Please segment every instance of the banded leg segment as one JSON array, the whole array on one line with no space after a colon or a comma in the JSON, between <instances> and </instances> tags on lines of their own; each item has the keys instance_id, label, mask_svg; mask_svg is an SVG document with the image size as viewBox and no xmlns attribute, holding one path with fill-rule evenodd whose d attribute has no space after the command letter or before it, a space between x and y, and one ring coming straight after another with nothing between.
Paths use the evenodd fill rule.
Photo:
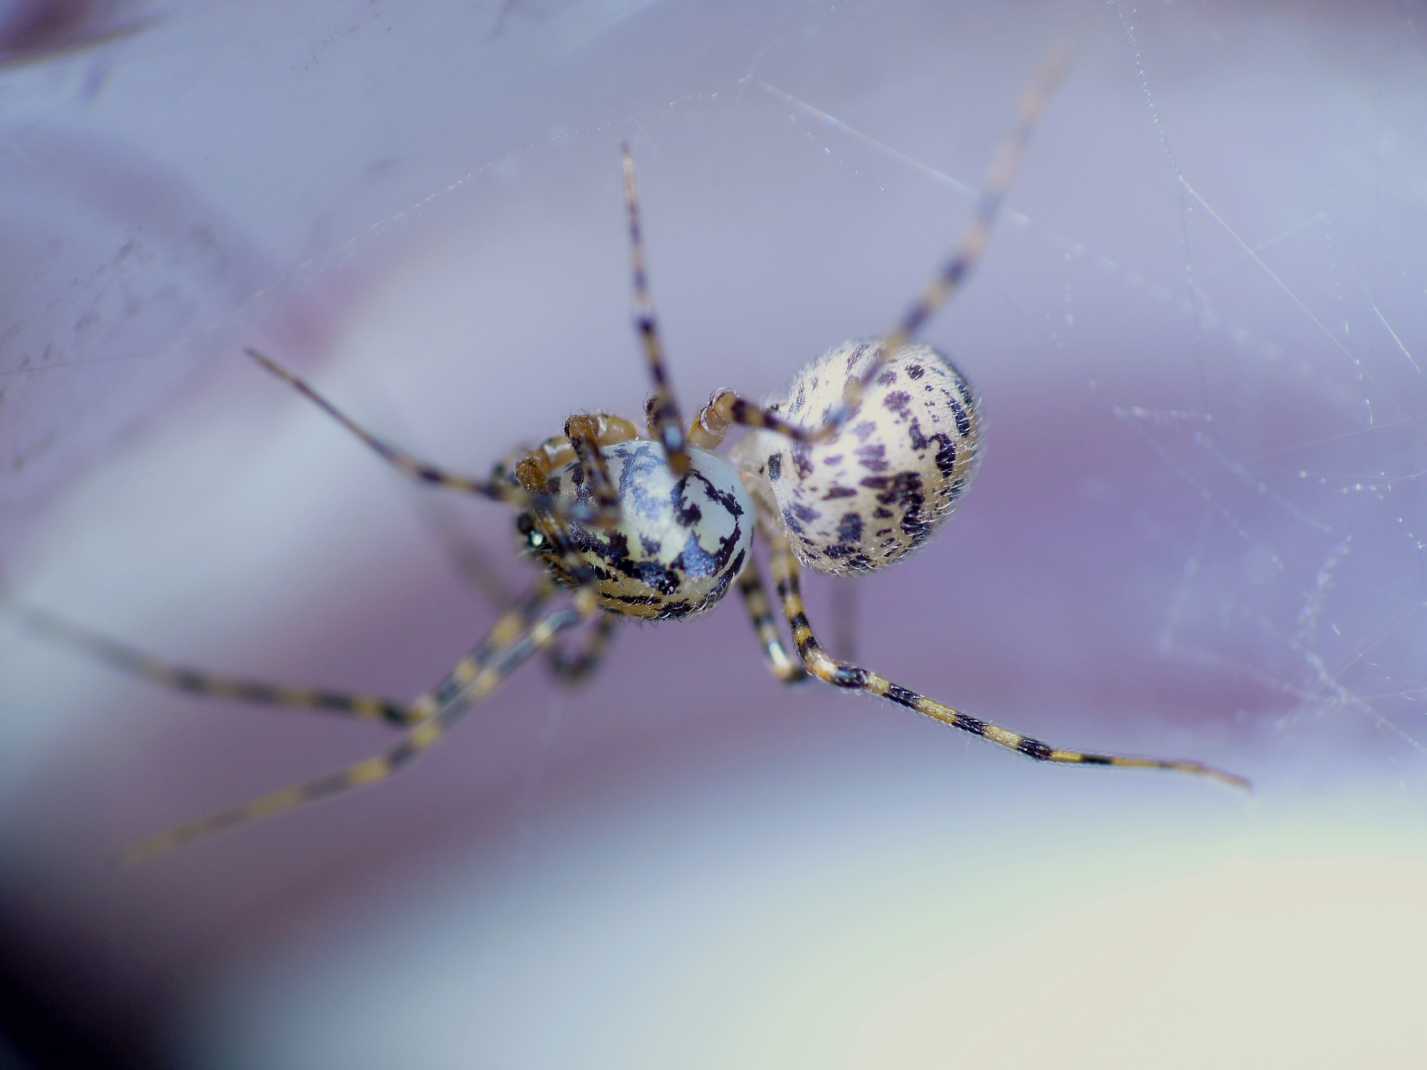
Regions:
<instances>
[{"instance_id":1,"label":"banded leg segment","mask_svg":"<svg viewBox=\"0 0 1427 1070\"><path fill-rule=\"evenodd\" d=\"M619 499L602 453L603 447L633 440L638 437L638 430L630 421L605 413L572 416L565 422L565 435L552 437L520 460L515 469L516 477L522 488L533 497L548 494L551 475L578 460L583 478L590 490L592 521L607 528L616 525L620 517Z\"/></svg>"},{"instance_id":2,"label":"banded leg segment","mask_svg":"<svg viewBox=\"0 0 1427 1070\"><path fill-rule=\"evenodd\" d=\"M573 416L566 422L564 435L554 436L509 464L522 488L533 494L544 491L551 474L578 460L591 486L591 495L598 508L593 523L615 525L621 515L618 497L602 453L603 447L638 438L638 429L628 420L606 413ZM546 667L556 679L570 687L585 682L599 669L618 620L609 614L600 614L580 647L572 651L559 643L545 650ZM430 515L446 552L456 569L488 600L506 604L509 599L487 556L434 513ZM552 595L556 588L547 574L542 577L543 590Z\"/></svg>"},{"instance_id":3,"label":"banded leg segment","mask_svg":"<svg viewBox=\"0 0 1427 1070\"><path fill-rule=\"evenodd\" d=\"M799 660L790 655L784 645L772 612L766 584L755 560L751 556L738 579L738 587L762 650L765 662L774 676L783 684L794 684L807 680L809 676Z\"/></svg>"},{"instance_id":4,"label":"banded leg segment","mask_svg":"<svg viewBox=\"0 0 1427 1070\"><path fill-rule=\"evenodd\" d=\"M271 706L310 709L368 720L380 720L396 726L410 726L428 715L416 706L383 697L286 686L239 677L216 674L164 661L47 612L24 607L18 611L23 621L37 634L63 642L101 660L120 671L146 678L157 684L194 695L229 699Z\"/></svg>"},{"instance_id":5,"label":"banded leg segment","mask_svg":"<svg viewBox=\"0 0 1427 1070\"><path fill-rule=\"evenodd\" d=\"M437 528L444 549L453 566L485 601L495 604L510 604L511 598L501 578L483 550L454 530L440 517L433 515L432 522ZM599 669L618 623L618 617L600 613L581 647L572 652L559 642L545 651L546 667L557 680L571 687L584 683ZM556 591L553 581L547 575L541 578L551 594Z\"/></svg>"},{"instance_id":6,"label":"banded leg segment","mask_svg":"<svg viewBox=\"0 0 1427 1070\"><path fill-rule=\"evenodd\" d=\"M267 371L287 383L315 404L400 472L417 481L492 500L521 504L524 498L515 488L497 479L482 479L454 473L419 459L376 436L333 404L301 378L258 350L246 347L245 352Z\"/></svg>"},{"instance_id":7,"label":"banded leg segment","mask_svg":"<svg viewBox=\"0 0 1427 1070\"><path fill-rule=\"evenodd\" d=\"M621 619L610 613L600 613L596 618L582 645L572 652L559 644L552 645L546 652L546 663L549 670L560 682L569 686L575 686L588 680L600 667L609 644Z\"/></svg>"},{"instance_id":8,"label":"banded leg segment","mask_svg":"<svg viewBox=\"0 0 1427 1070\"><path fill-rule=\"evenodd\" d=\"M602 515L617 519L619 512L619 500L617 491L613 484L601 450L601 442L597 427L591 417L570 417L566 425L566 431L592 498Z\"/></svg>"},{"instance_id":9,"label":"banded leg segment","mask_svg":"<svg viewBox=\"0 0 1427 1070\"><path fill-rule=\"evenodd\" d=\"M799 567L783 536L774 537L773 576L799 654L808 671L822 681L844 689L857 690L900 704L942 724L964 731L1035 760L1066 764L1158 769L1211 778L1238 788L1250 789L1249 780L1198 761L1133 757L1091 753L1055 747L1015 731L973 717L902 686L864 668L832 658L819 646L807 617L800 590Z\"/></svg>"},{"instance_id":10,"label":"banded leg segment","mask_svg":"<svg viewBox=\"0 0 1427 1070\"><path fill-rule=\"evenodd\" d=\"M731 424L772 431L799 443L818 444L835 440L845 423L855 415L865 394L887 363L920 332L930 318L955 295L980 261L1006 195L1016 175L1028 141L1047 104L1064 77L1069 56L1058 50L1045 62L1021 98L1017 122L997 150L983 182L972 221L953 252L890 333L883 338L877 352L857 378L847 380L840 403L830 411L818 427L806 428L791 424L766 409L727 390L716 392L694 422L689 441L701 449L716 449Z\"/></svg>"},{"instance_id":11,"label":"banded leg segment","mask_svg":"<svg viewBox=\"0 0 1427 1070\"><path fill-rule=\"evenodd\" d=\"M835 437L846 416L829 431L830 423L818 428L807 428L788 421L766 408L748 401L729 389L722 389L714 393L692 423L688 436L689 445L712 452L721 445L730 427L734 425L771 431L799 443L811 444Z\"/></svg>"},{"instance_id":12,"label":"banded leg segment","mask_svg":"<svg viewBox=\"0 0 1427 1070\"><path fill-rule=\"evenodd\" d=\"M26 608L18 611L21 618L36 634L66 643L120 671L145 678L161 686L196 696L235 700L274 707L316 710L366 720L379 720L397 727L408 727L430 718L434 707L424 696L408 703L378 696L286 685L218 674L162 660L47 612ZM486 637L458 665L459 675L467 675L485 666L520 636L557 590L552 581L544 577L535 591L501 616ZM555 644L546 651L549 670L564 683L578 683L597 670L618 620L601 613L584 645L572 654ZM444 696L434 692L431 698L441 700Z\"/></svg>"},{"instance_id":13,"label":"banded leg segment","mask_svg":"<svg viewBox=\"0 0 1427 1070\"><path fill-rule=\"evenodd\" d=\"M512 635L499 635L506 618L434 688L411 703L422 715L397 744L379 755L332 774L264 795L249 803L179 827L137 843L124 853L123 860L132 863L149 859L215 833L288 812L307 804L383 781L438 742L461 719L501 684L507 676L539 651L548 647L560 634L574 628L597 612L597 601L590 587L576 592L572 605L549 612L531 626L521 627Z\"/></svg>"},{"instance_id":14,"label":"banded leg segment","mask_svg":"<svg viewBox=\"0 0 1427 1070\"><path fill-rule=\"evenodd\" d=\"M552 643L545 650L546 669L560 682L568 686L575 686L587 680L599 667L619 619L611 614L601 612L596 614L593 624L579 647L572 652L559 642ZM559 588L548 574L543 576L535 591L517 608L509 612L503 620L518 621L518 627L526 627L548 600L559 593Z\"/></svg>"},{"instance_id":15,"label":"banded leg segment","mask_svg":"<svg viewBox=\"0 0 1427 1070\"><path fill-rule=\"evenodd\" d=\"M671 469L677 478L687 474L690 464L680 411L668 380L667 369L653 304L648 285L647 260L640 217L635 166L629 148L626 143L622 148L624 186L631 254L632 281L635 310L634 323L646 356L654 390L646 408L650 436L663 446Z\"/></svg>"}]
</instances>

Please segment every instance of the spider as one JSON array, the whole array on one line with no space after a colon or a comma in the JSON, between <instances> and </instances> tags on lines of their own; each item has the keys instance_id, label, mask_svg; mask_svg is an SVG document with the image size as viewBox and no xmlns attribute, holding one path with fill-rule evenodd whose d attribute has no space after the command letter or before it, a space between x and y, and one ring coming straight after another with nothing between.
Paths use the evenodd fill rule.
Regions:
<instances>
[{"instance_id":1,"label":"spider","mask_svg":"<svg viewBox=\"0 0 1427 1070\"><path fill-rule=\"evenodd\" d=\"M1067 764L1161 769L1202 776L1247 789L1248 780L1197 761L1128 757L1059 748L970 715L826 652L816 638L799 589L803 566L834 577L876 571L922 547L956 507L976 471L982 429L981 402L951 360L913 338L964 281L980 257L1034 126L1063 74L1063 62L1052 61L1024 91L1016 123L995 154L969 227L944 265L890 333L878 340L844 342L802 369L785 397L759 406L729 390L716 391L687 428L671 387L650 292L633 158L623 146L623 171L636 327L654 390L645 408L645 434L630 421L607 413L571 415L561 434L496 464L486 479L461 475L418 459L371 433L291 371L253 348L247 354L330 416L397 470L421 483L505 504L515 510L520 546L543 567L540 580L437 685L407 703L374 696L285 687L179 667L36 610L27 613L32 626L81 646L119 668L186 692L381 720L404 731L398 743L376 757L143 840L125 854L129 860L148 858L204 836L380 781L427 750L532 656L543 650L557 676L575 680L593 671L611 634L627 618L663 621L689 618L717 605L732 585L738 587L770 672L785 684L814 680L888 701L1036 760ZM774 618L768 587L752 552L755 529L769 546L774 587L794 643L790 654ZM749 429L728 460L715 453L733 425ZM556 639L588 624L585 646L571 654Z\"/></svg>"}]
</instances>

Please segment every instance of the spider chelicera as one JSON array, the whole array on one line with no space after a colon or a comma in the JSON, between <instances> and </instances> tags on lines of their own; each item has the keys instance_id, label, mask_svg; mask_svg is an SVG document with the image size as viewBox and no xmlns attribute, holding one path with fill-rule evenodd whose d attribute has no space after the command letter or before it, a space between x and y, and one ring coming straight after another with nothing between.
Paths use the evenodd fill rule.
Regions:
<instances>
[{"instance_id":1,"label":"spider chelicera","mask_svg":"<svg viewBox=\"0 0 1427 1070\"><path fill-rule=\"evenodd\" d=\"M118 667L188 692L276 705L314 708L386 722L405 730L399 742L379 756L147 839L128 850L129 860L149 857L212 833L382 780L437 742L515 669L543 649L557 675L576 679L593 670L612 631L623 619L677 620L706 611L737 585L773 676L788 684L813 679L887 700L1031 758L1056 763L1172 770L1248 787L1245 779L1197 761L1117 756L1063 749L974 717L825 652L808 620L799 585L801 566L835 576L871 572L922 546L953 509L975 473L981 430L980 405L967 380L945 356L911 340L976 265L1032 130L1062 73L1056 61L1025 91L1017 123L996 154L969 228L952 255L891 333L879 340L843 343L802 369L784 399L759 406L726 389L715 393L686 430L669 380L648 284L633 161L626 146L623 159L637 331L655 390L646 407L646 434L621 417L601 413L571 416L562 434L494 466L489 478L469 478L423 462L370 433L294 374L256 350L247 351L261 366L296 389L401 472L426 484L500 502L515 509L522 547L544 567L540 581L435 687L410 701L278 686L179 667L35 610L26 614L35 628L79 644ZM797 656L784 645L753 550L755 527L769 546L774 586ZM734 424L750 429L728 461L714 453ZM572 654L556 643L558 636L588 624L586 645Z\"/></svg>"}]
</instances>

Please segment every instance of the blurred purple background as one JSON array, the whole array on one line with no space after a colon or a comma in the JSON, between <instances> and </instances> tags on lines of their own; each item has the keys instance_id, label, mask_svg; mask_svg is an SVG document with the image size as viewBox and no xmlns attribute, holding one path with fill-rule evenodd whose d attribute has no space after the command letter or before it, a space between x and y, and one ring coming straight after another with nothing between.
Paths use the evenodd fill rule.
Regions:
<instances>
[{"instance_id":1,"label":"blurred purple background","mask_svg":"<svg viewBox=\"0 0 1427 1070\"><path fill-rule=\"evenodd\" d=\"M935 544L846 598L810 577L815 623L878 672L1063 746L1204 758L1255 778L1252 800L1179 777L1045 769L870 700L773 684L737 604L687 624L624 629L595 683L571 692L527 668L441 748L390 783L118 873L105 854L137 837L367 756L390 740L376 728L166 694L0 625L0 971L11 1046L147 1065L695 1066L774 1065L1414 1066L1427 1040L1411 968L1426 949L1427 690L1427 258L1427 23L1418 4L820 2L704 4L631 0L184 5L0 3L0 572L16 595L185 662L286 681L408 695L437 679L498 611L463 582L438 533L451 528L486 552L512 590L525 582L505 512L409 486L240 355L258 344L309 376L339 404L423 454L478 472L517 442L543 439L576 409L639 413L647 385L630 326L617 144L628 138L639 162L655 294L686 410L723 385L762 397L830 344L886 329L955 238L1023 84L1055 43L1073 45L1075 68L1038 133L982 271L929 331L985 394L990 445L977 485Z\"/></svg>"}]
</instances>

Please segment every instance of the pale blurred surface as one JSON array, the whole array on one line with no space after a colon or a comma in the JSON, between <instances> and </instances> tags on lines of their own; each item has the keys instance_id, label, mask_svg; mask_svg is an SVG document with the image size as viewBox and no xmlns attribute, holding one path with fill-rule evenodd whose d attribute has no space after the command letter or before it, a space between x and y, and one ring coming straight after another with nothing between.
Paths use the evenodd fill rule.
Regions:
<instances>
[{"instance_id":1,"label":"pale blurred surface","mask_svg":"<svg viewBox=\"0 0 1427 1070\"><path fill-rule=\"evenodd\" d=\"M626 630L594 684L571 693L527 669L442 747L390 784L127 871L106 868L106 852L139 836L366 756L389 740L374 728L166 694L0 627L0 955L7 1034L140 1065L559 1066L726 1065L1417 1066L1427 1038L1412 978L1426 948L1427 689L1427 378L1426 22L1416 5L1055 4L558 2L62 5L0 4L0 574L12 593L183 661L294 682L407 695L436 679L493 619L497 607L464 588L436 532L453 524L521 587L507 515L411 487L239 355L251 343L287 360L348 409L423 453L478 472L516 442L542 439L576 409L638 413L647 388L629 320L617 143L629 139L640 165L656 298L686 410L725 384L761 397L827 345L885 329L956 236L1021 87L1053 44L1070 42L1076 64L1036 138L982 272L930 330L986 395L989 455L961 511L926 552L856 588L857 656L887 676L1057 744L1208 759L1255 778L1253 799L1174 777L1044 769L868 700L774 686L735 603L693 623ZM814 623L846 602L809 578Z\"/></svg>"}]
</instances>

